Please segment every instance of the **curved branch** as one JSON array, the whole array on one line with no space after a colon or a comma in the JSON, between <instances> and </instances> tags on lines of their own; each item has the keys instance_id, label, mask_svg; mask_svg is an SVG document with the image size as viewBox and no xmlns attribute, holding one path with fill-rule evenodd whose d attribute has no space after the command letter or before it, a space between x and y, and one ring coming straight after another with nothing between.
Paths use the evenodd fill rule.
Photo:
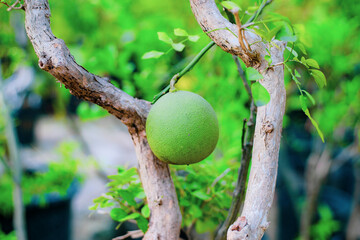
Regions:
<instances>
[{"instance_id":1,"label":"curved branch","mask_svg":"<svg viewBox=\"0 0 360 240\"><path fill-rule=\"evenodd\" d=\"M230 22L222 16L217 7L214 0L190 0L190 4L194 15L199 24L204 32L220 47L225 51L233 55L239 56L244 62L248 66L257 67L260 65L260 61L264 57L257 55L265 49L265 45L260 42L261 38L255 34L244 29L244 36L243 36L252 47L253 52L250 52L250 54L242 48L239 42L238 36L236 36L238 29L236 25Z\"/></svg>"},{"instance_id":2,"label":"curved branch","mask_svg":"<svg viewBox=\"0 0 360 240\"><path fill-rule=\"evenodd\" d=\"M278 41L274 42L270 45L259 43L252 44L253 54L247 55L241 48L236 36L232 34L236 32L236 26L232 24L223 17L218 10L214 0L190 0L191 6L195 16L202 28L214 42L218 45L225 51L238 56L242 59L247 66L255 67L265 78L259 81L267 90L270 95L270 102L264 106L258 107L253 147L252 160L250 175L243 209L239 218L232 224L228 230L227 235L227 240L249 239L254 240L261 239L269 224L267 219L272 203L275 190L280 142L281 138L282 122L285 110L285 106L286 94L284 84L284 68L281 64L270 68L264 58L267 53L266 49L270 50L272 60L275 64L283 61L283 52L287 43ZM245 36L250 44L262 39L258 36L245 30ZM225 28L229 29L233 32L226 30L214 30Z\"/></svg>"},{"instance_id":3,"label":"curved branch","mask_svg":"<svg viewBox=\"0 0 360 240\"><path fill-rule=\"evenodd\" d=\"M70 93L82 99L95 103L99 105L121 120L128 128L134 144L139 164L139 173L147 198L151 213L149 228L143 239L151 240L155 239L162 240L178 240L181 222L181 215L175 190L171 177L168 165L155 157L150 148L147 141L145 129L145 124L146 118L151 106L149 102L143 100L135 99L111 84L107 79L95 75L89 72L81 66L77 64L63 40L56 38L53 34L50 27L50 10L47 0L25 0L25 25L28 36L39 59L39 67L48 72L56 78L70 90Z\"/></svg>"}]
</instances>

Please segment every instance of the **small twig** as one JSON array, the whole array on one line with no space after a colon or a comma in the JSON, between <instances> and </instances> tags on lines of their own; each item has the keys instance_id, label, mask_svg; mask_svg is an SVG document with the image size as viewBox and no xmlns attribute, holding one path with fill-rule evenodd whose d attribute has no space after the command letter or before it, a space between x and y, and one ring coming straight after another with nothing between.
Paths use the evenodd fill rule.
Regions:
<instances>
[{"instance_id":1,"label":"small twig","mask_svg":"<svg viewBox=\"0 0 360 240\"><path fill-rule=\"evenodd\" d=\"M270 68L273 67L285 64L285 62L280 62L276 64L274 64L269 66Z\"/></svg>"},{"instance_id":2,"label":"small twig","mask_svg":"<svg viewBox=\"0 0 360 240\"><path fill-rule=\"evenodd\" d=\"M0 2L1 3L5 5L6 5L9 9L11 6L5 2L1 1Z\"/></svg>"},{"instance_id":3,"label":"small twig","mask_svg":"<svg viewBox=\"0 0 360 240\"><path fill-rule=\"evenodd\" d=\"M24 10L25 10L25 9L24 5L20 3L20 0L16 0L12 5L10 5L5 2L1 1L0 3L2 3L8 7L7 10L8 11L10 11L14 9L15 10L20 10L18 9ZM16 5L17 5L20 4L20 6L16 7Z\"/></svg>"},{"instance_id":4,"label":"small twig","mask_svg":"<svg viewBox=\"0 0 360 240\"><path fill-rule=\"evenodd\" d=\"M234 56L232 56L236 64L239 75L242 80L242 81L247 92L251 100L253 98L252 94L251 89L246 79L245 73L244 72L242 68L239 60L238 57L233 55Z\"/></svg>"},{"instance_id":5,"label":"small twig","mask_svg":"<svg viewBox=\"0 0 360 240\"><path fill-rule=\"evenodd\" d=\"M257 11L250 17L246 23L247 24L255 21L260 14L261 14L265 7L272 3L273 0L267 0L267 1L262 3Z\"/></svg>"},{"instance_id":6,"label":"small twig","mask_svg":"<svg viewBox=\"0 0 360 240\"><path fill-rule=\"evenodd\" d=\"M125 235L114 238L111 240L122 240L127 238L130 237L134 239L137 238L139 238L145 235L144 234L141 230L134 230L132 231L128 231L126 235L125 233Z\"/></svg>"},{"instance_id":7,"label":"small twig","mask_svg":"<svg viewBox=\"0 0 360 240\"><path fill-rule=\"evenodd\" d=\"M172 79L176 79L174 80L174 84L176 84L180 78L192 69L202 57L211 47L215 45L216 44L212 41L206 45L192 60L183 70L173 76ZM169 85L163 89L159 94L155 95L152 104L153 104L162 96L167 93L170 89L170 85Z\"/></svg>"},{"instance_id":8,"label":"small twig","mask_svg":"<svg viewBox=\"0 0 360 240\"><path fill-rule=\"evenodd\" d=\"M211 188L214 188L217 183L231 171L231 170L232 169L228 168L215 179L214 180L210 187L207 190L207 194L211 194L210 193Z\"/></svg>"},{"instance_id":9,"label":"small twig","mask_svg":"<svg viewBox=\"0 0 360 240\"><path fill-rule=\"evenodd\" d=\"M244 42L244 38L245 38L242 33L243 30L242 29L241 22L239 16L239 11L237 10L232 12L235 18L235 21L238 28L238 40L244 52L248 52L248 50L245 45Z\"/></svg>"}]
</instances>

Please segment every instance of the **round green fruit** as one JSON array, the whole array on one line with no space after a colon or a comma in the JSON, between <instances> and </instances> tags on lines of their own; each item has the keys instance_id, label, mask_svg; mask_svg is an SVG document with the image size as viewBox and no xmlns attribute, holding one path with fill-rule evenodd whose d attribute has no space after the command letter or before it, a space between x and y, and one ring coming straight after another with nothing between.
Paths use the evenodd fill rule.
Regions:
<instances>
[{"instance_id":1,"label":"round green fruit","mask_svg":"<svg viewBox=\"0 0 360 240\"><path fill-rule=\"evenodd\" d=\"M218 122L215 111L205 99L194 93L186 91L178 91L168 93L159 99L152 107L147 118L146 127L147 138L151 149L156 156L161 160L168 163L181 165L186 164L191 164L196 163L204 159L212 153L217 143L219 135L219 129Z\"/></svg>"}]
</instances>

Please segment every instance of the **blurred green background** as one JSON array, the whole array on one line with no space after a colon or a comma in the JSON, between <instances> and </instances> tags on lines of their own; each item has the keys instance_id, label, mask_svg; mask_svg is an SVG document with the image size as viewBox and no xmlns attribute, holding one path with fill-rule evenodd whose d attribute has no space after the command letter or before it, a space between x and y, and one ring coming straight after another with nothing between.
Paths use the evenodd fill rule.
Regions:
<instances>
[{"instance_id":1,"label":"blurred green background","mask_svg":"<svg viewBox=\"0 0 360 240\"><path fill-rule=\"evenodd\" d=\"M306 204L314 203L316 207L311 211L313 215L311 230L311 239L359 239L360 201L360 162L359 158L360 108L360 14L360 4L355 0L321 0L317 1L295 0L276 0L265 9L261 17L266 18L271 11L288 17L297 31L297 38L305 46L308 58L317 60L327 79L327 87L319 89L304 67L294 64L290 65L300 73L302 88L312 94L317 104L310 106L310 111L325 136L325 144L321 141L310 121L301 110L298 89L285 70L285 81L287 93L286 113L280 152L278 181L272 216L271 226L265 238L274 239L297 239L301 234L301 215L307 211ZM114 84L132 96L149 100L167 85L172 76L180 71L210 40L201 30L192 14L188 1L136 0L74 0L50 1L52 30L55 36L64 40L78 63L94 74L109 77ZM220 126L220 140L214 153L205 161L190 167L171 167L183 214L183 229L194 228L197 233L207 232L209 237L226 217L241 155L241 142L243 119L249 116L248 98L231 55L224 52L218 47L213 47L194 68L179 81L177 88L198 93L211 103L217 114ZM60 117L75 116L88 120L106 116L106 112L97 107L76 99L49 74L40 70L37 64L37 58L24 32L24 13L20 11L6 12L6 5L0 5L0 55L2 80L10 79L21 66L28 66L34 71L34 82L29 86L27 96L35 95L39 102L30 113ZM159 40L156 32L165 32L176 42L181 42L186 38L173 35L175 27L185 29L188 33L200 37L197 42L184 41L185 48L182 52L175 51L167 44ZM12 113L18 126L25 121L24 108L31 108L31 99L25 96L24 104ZM153 50L167 53L159 58L142 59L143 54ZM259 5L260 1L234 1L244 9ZM322 161L332 164L319 181L320 172L314 169L321 168ZM215 178L227 170L222 182L208 190ZM20 143L27 145L31 141L31 136L19 136ZM319 185L319 190L314 193L311 189L311 185ZM5 146L0 153L6 155ZM7 140L2 137L4 147ZM186 172L185 176L177 173ZM35 117L29 121L37 121Z\"/></svg>"}]
</instances>

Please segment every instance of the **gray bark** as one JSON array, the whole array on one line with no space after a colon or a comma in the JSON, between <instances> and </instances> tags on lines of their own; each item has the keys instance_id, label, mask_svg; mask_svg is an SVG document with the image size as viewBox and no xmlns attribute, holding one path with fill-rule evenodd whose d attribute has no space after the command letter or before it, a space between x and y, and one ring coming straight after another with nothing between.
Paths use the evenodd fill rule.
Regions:
<instances>
[{"instance_id":1,"label":"gray bark","mask_svg":"<svg viewBox=\"0 0 360 240\"><path fill-rule=\"evenodd\" d=\"M281 64L270 68L264 58L267 53L266 48L270 50L273 64L277 64L283 62L283 52L286 44L284 42L276 41L270 46L260 42L261 38L255 34L245 29L245 37L251 46L251 52L248 52L241 48L239 41L233 34L238 32L237 26L231 23L222 16L213 0L190 0L191 7L196 18L205 33L219 46L225 51L240 57L248 67L252 67L258 70L265 78L259 81L269 92L271 99L267 105L258 107L253 148L253 154L251 170L245 200L244 207L239 218L232 224L228 230L228 240L243 239L261 239L269 224L267 219L272 203L275 191L275 186L277 174L278 159L281 136L282 124L285 107L286 94L284 84L284 68Z\"/></svg>"},{"instance_id":2,"label":"gray bark","mask_svg":"<svg viewBox=\"0 0 360 240\"><path fill-rule=\"evenodd\" d=\"M146 118L151 106L149 102L137 99L130 96L110 83L108 79L97 76L89 72L81 66L77 64L63 40L55 37L52 32L50 26L50 12L49 5L47 0L25 0L25 25L27 34L39 59L39 67L52 75L69 89L70 93L80 98L94 103L99 105L118 118L127 126L134 143L137 156L139 163L139 173L149 205L151 213L149 228L143 239L170 240L178 240L181 223L181 215L175 190L170 174L168 165L157 159L151 151L146 138L145 127Z\"/></svg>"}]
</instances>

